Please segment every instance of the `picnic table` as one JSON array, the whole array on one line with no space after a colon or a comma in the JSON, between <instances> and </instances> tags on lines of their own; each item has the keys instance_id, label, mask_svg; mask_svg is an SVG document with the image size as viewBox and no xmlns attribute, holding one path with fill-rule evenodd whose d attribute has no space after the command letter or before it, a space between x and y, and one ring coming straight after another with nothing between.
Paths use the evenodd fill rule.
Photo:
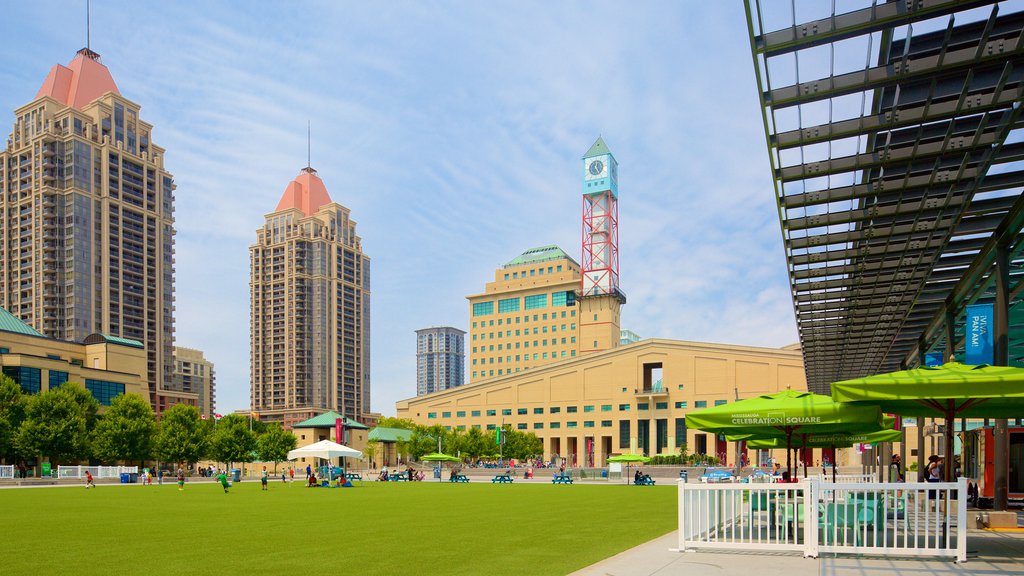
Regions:
<instances>
[{"instance_id":1,"label":"picnic table","mask_svg":"<svg viewBox=\"0 0 1024 576\"><path fill-rule=\"evenodd\" d=\"M507 474L500 474L492 477L492 483L512 483L513 479L511 475Z\"/></svg>"},{"instance_id":2,"label":"picnic table","mask_svg":"<svg viewBox=\"0 0 1024 576\"><path fill-rule=\"evenodd\" d=\"M449 482L460 483L468 483L469 481L468 477L462 474L457 474L449 478Z\"/></svg>"},{"instance_id":3,"label":"picnic table","mask_svg":"<svg viewBox=\"0 0 1024 576\"><path fill-rule=\"evenodd\" d=\"M346 473L344 477L348 480L356 480L363 481L363 478L361 474L355 473Z\"/></svg>"},{"instance_id":4,"label":"picnic table","mask_svg":"<svg viewBox=\"0 0 1024 576\"><path fill-rule=\"evenodd\" d=\"M634 480L634 485L645 486L651 486L655 485L655 480L649 476L643 476Z\"/></svg>"},{"instance_id":5,"label":"picnic table","mask_svg":"<svg viewBox=\"0 0 1024 576\"><path fill-rule=\"evenodd\" d=\"M557 474L553 476L552 483L555 484L573 484L573 479L568 475L561 475Z\"/></svg>"},{"instance_id":6,"label":"picnic table","mask_svg":"<svg viewBox=\"0 0 1024 576\"><path fill-rule=\"evenodd\" d=\"M394 473L389 476L389 481L408 481L409 479L407 473L403 472L404 473Z\"/></svg>"}]
</instances>

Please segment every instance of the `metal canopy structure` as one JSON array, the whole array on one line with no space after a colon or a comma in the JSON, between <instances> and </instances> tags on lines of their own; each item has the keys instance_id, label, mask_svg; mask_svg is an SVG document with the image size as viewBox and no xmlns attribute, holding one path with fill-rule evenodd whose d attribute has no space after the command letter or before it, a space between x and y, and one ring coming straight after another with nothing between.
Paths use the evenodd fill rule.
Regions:
<instances>
[{"instance_id":1,"label":"metal canopy structure","mask_svg":"<svg viewBox=\"0 0 1024 576\"><path fill-rule=\"evenodd\" d=\"M750 38L809 389L827 395L831 382L887 372L921 363L926 351L942 349L947 357L963 337L964 305L997 298L998 282L1006 282L1010 315L1010 363L1019 365L1024 352L1024 305L1018 305L1023 287L1021 226L1024 221L1024 122L1021 105L1024 89L1024 7L1019 2L922 0L886 2L868 1L837 15L834 2L745 0Z\"/></svg>"}]
</instances>

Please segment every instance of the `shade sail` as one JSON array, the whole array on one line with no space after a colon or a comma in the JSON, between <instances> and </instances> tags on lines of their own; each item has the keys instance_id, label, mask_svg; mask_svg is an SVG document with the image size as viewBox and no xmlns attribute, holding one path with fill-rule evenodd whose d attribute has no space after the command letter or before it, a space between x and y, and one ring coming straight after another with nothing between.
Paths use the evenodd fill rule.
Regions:
<instances>
[{"instance_id":1,"label":"shade sail","mask_svg":"<svg viewBox=\"0 0 1024 576\"><path fill-rule=\"evenodd\" d=\"M615 463L634 463L638 462L643 463L648 463L651 458L638 454L623 454L621 455L613 456L608 458L606 462Z\"/></svg>"},{"instance_id":2,"label":"shade sail","mask_svg":"<svg viewBox=\"0 0 1024 576\"><path fill-rule=\"evenodd\" d=\"M951 408L953 417L972 418L1015 418L1024 416L1024 368L981 365L968 365L951 362L938 367L924 367L832 383L832 398L838 402L870 403L881 407L883 411L907 416L938 417L948 416Z\"/></svg>"},{"instance_id":3,"label":"shade sail","mask_svg":"<svg viewBox=\"0 0 1024 576\"><path fill-rule=\"evenodd\" d=\"M786 390L779 393L764 395L732 403L691 412L686 415L687 427L720 434L753 434L776 436L805 431L809 433L849 433L878 431L884 428L882 412L876 406L854 405L834 402L831 397L805 392Z\"/></svg>"},{"instance_id":4,"label":"shade sail","mask_svg":"<svg viewBox=\"0 0 1024 576\"><path fill-rule=\"evenodd\" d=\"M288 460L313 457L328 459L341 457L361 459L364 458L362 452L346 446L328 440L324 440L313 444L290 451L287 456Z\"/></svg>"}]
</instances>

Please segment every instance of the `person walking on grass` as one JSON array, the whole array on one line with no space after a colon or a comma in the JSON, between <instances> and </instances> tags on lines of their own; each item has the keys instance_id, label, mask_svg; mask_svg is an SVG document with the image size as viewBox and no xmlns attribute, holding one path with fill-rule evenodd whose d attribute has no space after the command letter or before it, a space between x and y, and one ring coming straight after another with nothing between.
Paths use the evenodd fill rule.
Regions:
<instances>
[{"instance_id":1,"label":"person walking on grass","mask_svg":"<svg viewBox=\"0 0 1024 576\"><path fill-rule=\"evenodd\" d=\"M268 472L265 465L261 473L261 491L268 491Z\"/></svg>"},{"instance_id":2,"label":"person walking on grass","mask_svg":"<svg viewBox=\"0 0 1024 576\"><path fill-rule=\"evenodd\" d=\"M177 477L178 489L179 491L183 491L183 488L185 480L185 475L183 467L179 465L176 476Z\"/></svg>"},{"instance_id":3,"label":"person walking on grass","mask_svg":"<svg viewBox=\"0 0 1024 576\"><path fill-rule=\"evenodd\" d=\"M225 494L229 492L229 485L226 472L222 471L217 478L221 485Z\"/></svg>"},{"instance_id":4,"label":"person walking on grass","mask_svg":"<svg viewBox=\"0 0 1024 576\"><path fill-rule=\"evenodd\" d=\"M96 486L92 475L90 471L86 470L86 488L95 488Z\"/></svg>"}]
</instances>

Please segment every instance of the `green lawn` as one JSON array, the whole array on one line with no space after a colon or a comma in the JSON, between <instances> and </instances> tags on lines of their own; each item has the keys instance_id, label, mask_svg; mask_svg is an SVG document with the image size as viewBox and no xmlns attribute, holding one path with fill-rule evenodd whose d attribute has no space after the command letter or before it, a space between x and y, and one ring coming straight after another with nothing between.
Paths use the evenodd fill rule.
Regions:
<instances>
[{"instance_id":1,"label":"green lawn","mask_svg":"<svg viewBox=\"0 0 1024 576\"><path fill-rule=\"evenodd\" d=\"M109 573L187 574L208 569L221 574L282 574L323 571L344 574L466 574L566 574L676 529L676 490L671 486L515 484L511 485L430 483L401 484L366 482L351 489L311 489L272 481L267 492L260 491L258 482L245 481L225 495L217 484L191 483L180 493L174 485L148 487L141 485L0 490L0 510L4 523L2 564L4 573L27 574L59 569Z\"/></svg>"}]
</instances>

